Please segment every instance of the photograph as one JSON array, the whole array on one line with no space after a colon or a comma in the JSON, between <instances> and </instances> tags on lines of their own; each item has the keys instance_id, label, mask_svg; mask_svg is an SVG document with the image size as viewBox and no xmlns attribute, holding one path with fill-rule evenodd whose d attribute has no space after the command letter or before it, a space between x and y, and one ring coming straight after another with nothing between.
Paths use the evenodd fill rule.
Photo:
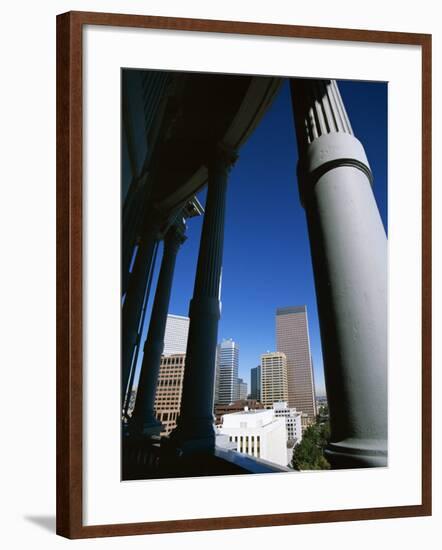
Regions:
<instances>
[{"instance_id":1,"label":"photograph","mask_svg":"<svg viewBox=\"0 0 442 550\"><path fill-rule=\"evenodd\" d=\"M121 250L121 449L121 481L249 474L301 475L310 472L388 467L388 371L388 81L297 77L122 68L121 73L121 240L110 244Z\"/></svg>"},{"instance_id":2,"label":"photograph","mask_svg":"<svg viewBox=\"0 0 442 550\"><path fill-rule=\"evenodd\" d=\"M99 549L209 550L325 547L329 550L415 549L442 538L442 492L433 489L442 479L442 400L437 389L442 383L442 332L442 184L442 106L442 29L435 2L407 3L405 10L383 0L373 0L358 10L350 0L303 2L209 2L202 0L148 0L144 2L60 0L41 3L16 1L3 6L2 163L3 311L1 362L4 374L7 449L2 453L2 547L6 549L65 550L69 542Z\"/></svg>"}]
</instances>

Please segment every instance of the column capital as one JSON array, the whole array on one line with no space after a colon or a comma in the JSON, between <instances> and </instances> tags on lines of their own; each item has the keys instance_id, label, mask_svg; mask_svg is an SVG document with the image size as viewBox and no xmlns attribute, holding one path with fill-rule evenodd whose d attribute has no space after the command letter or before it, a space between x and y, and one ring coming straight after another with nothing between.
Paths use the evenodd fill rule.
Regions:
<instances>
[{"instance_id":1,"label":"column capital","mask_svg":"<svg viewBox=\"0 0 442 550\"><path fill-rule=\"evenodd\" d=\"M158 241L162 239L164 235L162 231L162 220L160 212L156 208L151 208L145 215L143 224L140 235L140 241L147 237L148 238L153 238Z\"/></svg>"},{"instance_id":2,"label":"column capital","mask_svg":"<svg viewBox=\"0 0 442 550\"><path fill-rule=\"evenodd\" d=\"M164 243L166 247L172 247L177 249L184 243L187 238L185 234L186 230L186 224L184 220L175 223L165 232L164 237Z\"/></svg>"},{"instance_id":3,"label":"column capital","mask_svg":"<svg viewBox=\"0 0 442 550\"><path fill-rule=\"evenodd\" d=\"M293 108L299 154L298 171L298 179L302 204L305 205L308 196L318 180L326 173L340 167L351 167L363 172L371 184L373 179L369 164L362 144L354 135L342 98L335 80L317 79L291 79L291 87Z\"/></svg>"},{"instance_id":4,"label":"column capital","mask_svg":"<svg viewBox=\"0 0 442 550\"><path fill-rule=\"evenodd\" d=\"M291 87L298 144L301 149L310 144L323 135L334 133L345 133L353 136L353 130L338 88L336 80L321 79L296 78L291 80Z\"/></svg>"},{"instance_id":5,"label":"column capital","mask_svg":"<svg viewBox=\"0 0 442 550\"><path fill-rule=\"evenodd\" d=\"M209 157L208 162L208 166L209 170L212 168L217 168L222 167L229 171L235 163L238 157L238 153L234 148L227 145L219 141L213 148Z\"/></svg>"}]
</instances>

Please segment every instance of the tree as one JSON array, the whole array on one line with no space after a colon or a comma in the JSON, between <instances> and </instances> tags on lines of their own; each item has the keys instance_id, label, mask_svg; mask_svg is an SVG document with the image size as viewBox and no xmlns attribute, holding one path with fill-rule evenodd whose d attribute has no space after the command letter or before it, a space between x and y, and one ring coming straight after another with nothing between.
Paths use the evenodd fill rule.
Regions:
<instances>
[{"instance_id":1,"label":"tree","mask_svg":"<svg viewBox=\"0 0 442 550\"><path fill-rule=\"evenodd\" d=\"M316 417L316 422L318 423L323 422L328 420L329 414L328 405L321 405L318 410Z\"/></svg>"},{"instance_id":2,"label":"tree","mask_svg":"<svg viewBox=\"0 0 442 550\"><path fill-rule=\"evenodd\" d=\"M296 446L293 454L292 465L295 470L317 470L330 469L330 465L324 456L323 451L329 440L330 436L329 424L327 422L310 426L304 431L301 443Z\"/></svg>"}]
</instances>

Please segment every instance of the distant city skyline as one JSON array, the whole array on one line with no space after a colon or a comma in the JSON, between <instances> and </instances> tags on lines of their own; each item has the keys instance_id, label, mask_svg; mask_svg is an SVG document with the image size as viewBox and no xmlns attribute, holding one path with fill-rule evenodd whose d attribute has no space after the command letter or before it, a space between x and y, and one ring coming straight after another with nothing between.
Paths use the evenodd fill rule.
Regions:
<instances>
[{"instance_id":1,"label":"distant city skyline","mask_svg":"<svg viewBox=\"0 0 442 550\"><path fill-rule=\"evenodd\" d=\"M322 354L316 301L305 215L299 200L296 167L298 156L288 83L286 81L272 105L249 140L239 152L239 158L231 173L227 200L222 287L221 291L222 311L218 334L218 342L232 337L241 347L238 376L250 385L250 371L259 363L262 352L276 351L274 318L276 308L294 304L306 304L309 314L309 328L316 392L318 396L325 395ZM374 177L374 193L384 226L387 231L387 83L376 82L337 81L356 136L364 145ZM202 222L203 217L191 219L188 223L187 238L178 255L169 313L181 316L188 316L189 302L192 296ZM205 204L205 189L197 195L201 202ZM155 268L154 283L158 275L160 260Z\"/></svg>"}]
</instances>

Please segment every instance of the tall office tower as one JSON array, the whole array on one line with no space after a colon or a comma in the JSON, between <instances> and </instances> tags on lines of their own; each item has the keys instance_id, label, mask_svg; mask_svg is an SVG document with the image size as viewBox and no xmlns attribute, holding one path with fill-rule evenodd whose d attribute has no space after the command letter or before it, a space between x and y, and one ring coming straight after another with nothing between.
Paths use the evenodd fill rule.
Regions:
<instances>
[{"instance_id":1,"label":"tall office tower","mask_svg":"<svg viewBox=\"0 0 442 550\"><path fill-rule=\"evenodd\" d=\"M176 426L176 421L180 413L183 380L186 354L173 354L168 356L163 355L161 358L160 368L155 399L155 414L158 420L163 424L164 428L160 435L168 435Z\"/></svg>"},{"instance_id":2,"label":"tall office tower","mask_svg":"<svg viewBox=\"0 0 442 550\"><path fill-rule=\"evenodd\" d=\"M189 318L187 317L170 314L167 317L164 341L164 348L163 355L168 355L186 353L189 325Z\"/></svg>"},{"instance_id":3,"label":"tall office tower","mask_svg":"<svg viewBox=\"0 0 442 550\"><path fill-rule=\"evenodd\" d=\"M189 318L187 317L170 314L167 317L164 340L164 349L161 358L154 408L157 419L163 424L164 428L160 435L169 435L172 430L176 427L176 421L180 413L182 391L189 324Z\"/></svg>"},{"instance_id":4,"label":"tall office tower","mask_svg":"<svg viewBox=\"0 0 442 550\"><path fill-rule=\"evenodd\" d=\"M308 327L307 311L306 306L294 306L278 308L276 312L276 330L277 350L284 353L287 358L288 392L288 404L290 408L294 407L299 411L308 415L309 422L314 422L316 415L316 409L314 379L310 346Z\"/></svg>"},{"instance_id":5,"label":"tall office tower","mask_svg":"<svg viewBox=\"0 0 442 550\"><path fill-rule=\"evenodd\" d=\"M247 398L248 390L248 386L246 382L241 378L238 378L238 399L241 400L246 400Z\"/></svg>"},{"instance_id":6,"label":"tall office tower","mask_svg":"<svg viewBox=\"0 0 442 550\"><path fill-rule=\"evenodd\" d=\"M261 401L265 408L272 408L273 404L278 401L287 401L288 397L287 359L284 353L280 352L269 352L261 356Z\"/></svg>"},{"instance_id":7,"label":"tall office tower","mask_svg":"<svg viewBox=\"0 0 442 550\"><path fill-rule=\"evenodd\" d=\"M261 373L260 372L261 366L259 365L256 367L251 369L251 399L255 400L260 401L261 396L260 395L261 377Z\"/></svg>"},{"instance_id":8,"label":"tall office tower","mask_svg":"<svg viewBox=\"0 0 442 550\"><path fill-rule=\"evenodd\" d=\"M228 404L238 399L238 376L239 354L239 345L231 339L225 339L217 346L216 361L215 396L215 403L220 404Z\"/></svg>"}]
</instances>

